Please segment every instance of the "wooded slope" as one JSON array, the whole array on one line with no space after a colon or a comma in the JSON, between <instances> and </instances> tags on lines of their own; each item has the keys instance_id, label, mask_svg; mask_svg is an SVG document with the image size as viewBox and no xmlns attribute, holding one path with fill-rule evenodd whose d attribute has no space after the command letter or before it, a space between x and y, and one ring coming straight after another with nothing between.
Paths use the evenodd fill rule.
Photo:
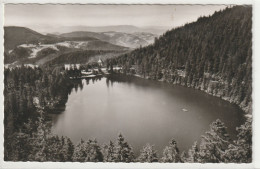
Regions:
<instances>
[{"instance_id":1,"label":"wooded slope","mask_svg":"<svg viewBox=\"0 0 260 169\"><path fill-rule=\"evenodd\" d=\"M237 104L247 112L251 112L252 76L252 6L235 6L222 11L216 12L211 16L207 17L201 17L195 22L187 24L182 27L172 29L156 40L154 44L147 47L137 49L130 53L111 60L111 64L115 64L124 65L126 73L131 66L135 64L137 69L137 73L155 80L162 80L206 91L206 92Z\"/></svg>"}]
</instances>

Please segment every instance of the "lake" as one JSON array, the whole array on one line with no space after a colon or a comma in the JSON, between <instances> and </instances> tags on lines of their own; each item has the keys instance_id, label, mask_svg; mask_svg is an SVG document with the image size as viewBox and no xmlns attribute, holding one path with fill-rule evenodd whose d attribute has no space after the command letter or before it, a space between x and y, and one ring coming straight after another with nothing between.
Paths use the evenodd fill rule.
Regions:
<instances>
[{"instance_id":1,"label":"lake","mask_svg":"<svg viewBox=\"0 0 260 169\"><path fill-rule=\"evenodd\" d=\"M175 85L138 78L102 78L90 80L80 80L80 85L73 88L67 101L65 111L57 115L53 115L53 132L61 136L67 136L76 144L81 138L86 140L92 138L96 138L100 145L110 142L109 140L115 141L119 133L122 133L125 138L134 149L135 154L139 154L139 150L147 143L153 144L160 155L160 157L164 148L173 137L177 141L178 146L181 151L189 149L195 141L199 141L201 136L209 129L209 126L214 120L219 119L224 122L228 129L229 134L234 138L237 133L235 128L241 125L244 121L244 113L239 107L228 102L212 96L200 91Z\"/></svg>"}]
</instances>

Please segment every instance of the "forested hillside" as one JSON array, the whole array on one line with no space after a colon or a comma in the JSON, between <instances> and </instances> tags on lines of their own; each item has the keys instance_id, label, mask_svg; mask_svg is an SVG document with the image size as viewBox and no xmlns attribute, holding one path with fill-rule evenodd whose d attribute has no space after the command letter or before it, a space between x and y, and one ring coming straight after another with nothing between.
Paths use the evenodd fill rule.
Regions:
<instances>
[{"instance_id":1,"label":"forested hillside","mask_svg":"<svg viewBox=\"0 0 260 169\"><path fill-rule=\"evenodd\" d=\"M152 43L153 43L155 37L157 37L158 36L151 33L144 32L128 33L111 31L107 32L94 32L76 31L78 32L73 32L61 34L60 37L65 37L69 38L74 37L85 37L85 36L94 38L111 43L112 44L126 47L133 48L137 48L141 46L146 46Z\"/></svg>"},{"instance_id":2,"label":"forested hillside","mask_svg":"<svg viewBox=\"0 0 260 169\"><path fill-rule=\"evenodd\" d=\"M6 40L4 46L6 51L12 49L18 45L25 43L34 43L39 42L45 40L53 40L54 38L47 36L45 36L28 28L11 26L9 27L4 27L4 39Z\"/></svg>"},{"instance_id":3,"label":"forested hillside","mask_svg":"<svg viewBox=\"0 0 260 169\"><path fill-rule=\"evenodd\" d=\"M177 84L202 90L206 92L237 104L246 112L251 112L252 95L252 6L235 6L231 8L227 8L222 11L216 12L211 16L207 17L201 17L195 22L176 28L172 29L156 40L154 44L144 48L139 48L128 54L126 54L110 61L111 64L116 64L124 66L126 74L130 72L130 68L134 65L138 74L150 79L166 81L170 83Z\"/></svg>"},{"instance_id":4,"label":"forested hillside","mask_svg":"<svg viewBox=\"0 0 260 169\"><path fill-rule=\"evenodd\" d=\"M77 51L65 53L60 55L54 59L47 63L52 65L54 64L58 65L63 64L70 64L87 63L100 59L105 59L113 57L117 55L122 55L120 54L126 53L126 51L112 50L85 50L81 51Z\"/></svg>"}]
</instances>

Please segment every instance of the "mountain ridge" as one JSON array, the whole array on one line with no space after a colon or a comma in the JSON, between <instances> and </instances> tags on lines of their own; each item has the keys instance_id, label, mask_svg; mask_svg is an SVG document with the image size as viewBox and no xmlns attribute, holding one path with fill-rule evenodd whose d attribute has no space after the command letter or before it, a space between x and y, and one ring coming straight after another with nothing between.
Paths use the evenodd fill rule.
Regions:
<instances>
[{"instance_id":1,"label":"mountain ridge","mask_svg":"<svg viewBox=\"0 0 260 169\"><path fill-rule=\"evenodd\" d=\"M120 51L124 51L129 50L129 48L114 44L108 43L110 42L100 40L96 38L87 36L65 37L58 36L52 35L43 35L31 29L24 27L20 27L12 26L10 27L4 27L5 31L4 37L5 41L4 47L4 63L7 64L13 63L17 64L34 63L38 63L38 60L45 60L44 57L48 58L48 62L53 59L62 53L70 51L72 53L76 51L83 50L100 50L107 51L111 50ZM44 61L40 63L45 63Z\"/></svg>"},{"instance_id":2,"label":"mountain ridge","mask_svg":"<svg viewBox=\"0 0 260 169\"><path fill-rule=\"evenodd\" d=\"M68 32L81 31L100 32L114 31L119 32L129 33L140 32L145 32L150 33L158 35L157 36L162 34L166 31L170 29L170 27L162 26L148 26L140 27L132 25L120 25L100 26L85 26L81 25L75 26L67 26L47 25L28 25L30 26L26 26L43 34L49 34L47 33L55 34L70 33Z\"/></svg>"},{"instance_id":3,"label":"mountain ridge","mask_svg":"<svg viewBox=\"0 0 260 169\"><path fill-rule=\"evenodd\" d=\"M76 32L71 32L58 35L61 37L86 37L84 36L95 38L101 40L106 41L115 45L118 45L131 48L137 48L141 46L146 46L154 42L154 40L157 36L153 34L144 32L138 33L128 33L112 31L102 32L98 32L80 31L74 31Z\"/></svg>"}]
</instances>

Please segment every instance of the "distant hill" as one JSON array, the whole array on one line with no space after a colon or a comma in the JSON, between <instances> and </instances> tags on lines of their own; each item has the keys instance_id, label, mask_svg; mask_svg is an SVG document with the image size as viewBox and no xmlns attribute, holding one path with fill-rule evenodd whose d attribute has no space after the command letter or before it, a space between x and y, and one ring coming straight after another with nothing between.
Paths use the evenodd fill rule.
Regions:
<instances>
[{"instance_id":1,"label":"distant hill","mask_svg":"<svg viewBox=\"0 0 260 169\"><path fill-rule=\"evenodd\" d=\"M108 51L106 50L115 51L126 51L130 49L119 45L112 44L106 41L99 40L96 36L88 34L90 36L79 34L73 34L73 36L59 36L51 34L43 35L37 32L27 28L23 27L4 27L5 31L4 36L5 40L4 62L6 64L13 63L17 64L32 63L46 64L45 63L50 61L60 55L64 53L78 51L93 50Z\"/></svg>"},{"instance_id":2,"label":"distant hill","mask_svg":"<svg viewBox=\"0 0 260 169\"><path fill-rule=\"evenodd\" d=\"M7 52L12 49L13 49L17 46L23 44L37 44L40 42L46 44L46 43L49 44L60 42L68 40L68 41L79 40L88 40L86 41L92 40L96 40L98 39L88 37L84 37L66 38L61 38L58 36L52 34L44 35L41 34L35 31L25 27L7 26L9 27L4 27L4 40L5 38L4 45L5 51Z\"/></svg>"},{"instance_id":3,"label":"distant hill","mask_svg":"<svg viewBox=\"0 0 260 169\"><path fill-rule=\"evenodd\" d=\"M137 48L141 46L146 46L154 42L155 37L157 37L158 36L151 33L142 32L136 33L128 33L109 31L111 32L91 32L81 31L77 31L75 32L66 33L59 35L62 37L68 37L72 38L73 37L83 37L88 36L86 37L91 37L102 40L102 41L106 41L113 44L121 46L123 46L131 48Z\"/></svg>"},{"instance_id":4,"label":"distant hill","mask_svg":"<svg viewBox=\"0 0 260 169\"><path fill-rule=\"evenodd\" d=\"M247 112L252 112L252 46L252 6L236 6L216 12L210 17L201 17L195 22L171 30L164 33L160 38L156 39L154 44L147 47L137 49L127 54L111 60L110 63L122 65L129 69L129 63L134 63L138 74L150 79L166 81L172 83L194 88L202 90L208 93L222 98L238 105Z\"/></svg>"},{"instance_id":5,"label":"distant hill","mask_svg":"<svg viewBox=\"0 0 260 169\"><path fill-rule=\"evenodd\" d=\"M10 27L4 27L4 40L5 38L4 45L5 49L9 50L14 48L18 45L28 43L36 43L42 41L50 41L55 39L52 37L43 35L28 28L22 27L18 27L12 26Z\"/></svg>"},{"instance_id":6,"label":"distant hill","mask_svg":"<svg viewBox=\"0 0 260 169\"><path fill-rule=\"evenodd\" d=\"M99 40L95 40L97 41L90 41L86 47L83 49L92 50L115 50L120 51L125 50L129 50L129 48L117 45L111 44L111 43Z\"/></svg>"},{"instance_id":7,"label":"distant hill","mask_svg":"<svg viewBox=\"0 0 260 169\"><path fill-rule=\"evenodd\" d=\"M153 35L155 34L144 32L136 32L132 34L144 40L149 44L154 43L154 41L157 36ZM146 45L141 45L144 46Z\"/></svg>"},{"instance_id":8,"label":"distant hill","mask_svg":"<svg viewBox=\"0 0 260 169\"><path fill-rule=\"evenodd\" d=\"M169 27L155 26L137 27L138 26L128 25L123 25L103 26L58 26L52 25L51 27L49 26L40 26L34 25L29 28L32 28L34 30L36 30L45 34L50 33L55 34L59 34L73 32L81 31L92 32L118 32L129 33L131 34L136 32L140 32L151 33L157 35L161 35L165 32L170 29Z\"/></svg>"},{"instance_id":9,"label":"distant hill","mask_svg":"<svg viewBox=\"0 0 260 169\"><path fill-rule=\"evenodd\" d=\"M141 46L146 46L154 42L155 37L158 37L155 35L153 33L152 36L149 36L149 40L144 39L144 38L133 33L127 33L117 32L113 32L109 31L111 32L103 32L102 34L107 36L108 38L108 42L110 42L110 43L122 46L124 46L132 48L137 48ZM147 34L151 35L150 33L145 33L145 32L142 34Z\"/></svg>"},{"instance_id":10,"label":"distant hill","mask_svg":"<svg viewBox=\"0 0 260 169\"><path fill-rule=\"evenodd\" d=\"M76 32L72 32L61 34L58 36L68 38L83 37L90 37L98 39L102 40L101 39L105 41L109 39L108 38L107 36L102 34L102 33L91 32L85 31L74 31Z\"/></svg>"}]
</instances>

